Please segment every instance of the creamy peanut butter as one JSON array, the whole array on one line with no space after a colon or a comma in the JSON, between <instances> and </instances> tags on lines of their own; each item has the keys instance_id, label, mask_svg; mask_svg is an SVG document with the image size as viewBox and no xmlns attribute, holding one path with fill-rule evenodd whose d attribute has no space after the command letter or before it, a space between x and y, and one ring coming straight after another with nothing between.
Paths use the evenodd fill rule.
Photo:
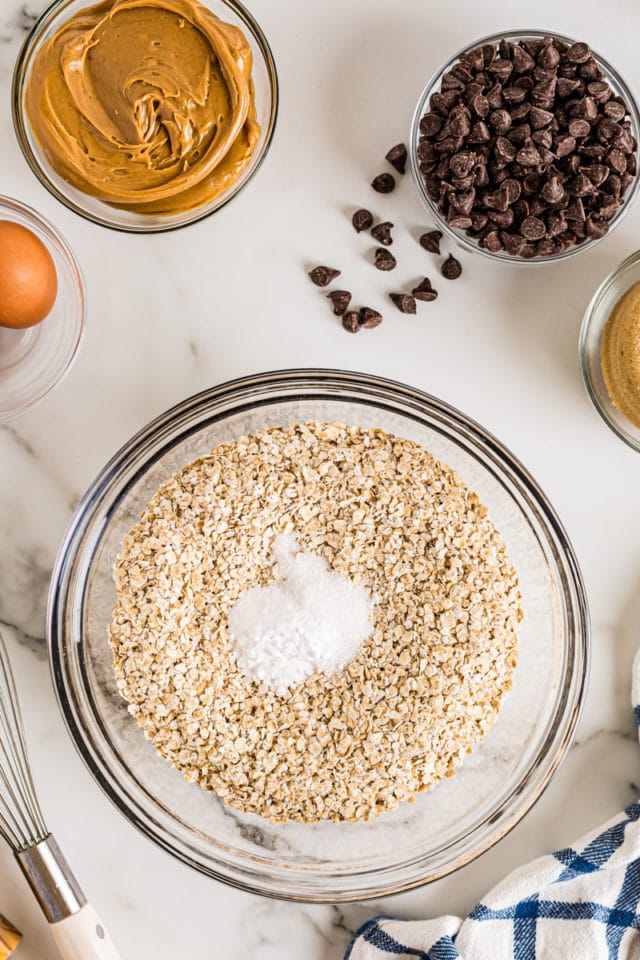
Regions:
<instances>
[{"instance_id":1,"label":"creamy peanut butter","mask_svg":"<svg viewBox=\"0 0 640 960\"><path fill-rule=\"evenodd\" d=\"M115 206L143 214L166 215L185 211L209 202L233 184L248 164L259 138L251 76L253 53L241 29L224 22L195 0L107 0L76 13L46 42L36 56L27 90L26 109L33 130L54 170L76 188Z\"/></svg>"},{"instance_id":2,"label":"creamy peanut butter","mask_svg":"<svg viewBox=\"0 0 640 960\"><path fill-rule=\"evenodd\" d=\"M601 364L606 387L613 404L630 423L640 428L640 282L637 282L622 296L613 309L604 329L601 350Z\"/></svg>"}]
</instances>

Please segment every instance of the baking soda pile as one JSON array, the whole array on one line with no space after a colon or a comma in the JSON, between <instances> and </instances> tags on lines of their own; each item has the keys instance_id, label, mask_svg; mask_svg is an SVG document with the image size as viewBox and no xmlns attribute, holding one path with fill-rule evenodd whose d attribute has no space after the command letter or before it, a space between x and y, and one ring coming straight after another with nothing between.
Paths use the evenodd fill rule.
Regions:
<instances>
[{"instance_id":1,"label":"baking soda pile","mask_svg":"<svg viewBox=\"0 0 640 960\"><path fill-rule=\"evenodd\" d=\"M282 533L275 538L274 549L278 578L268 586L254 586L244 591L230 611L229 626L239 668L248 677L261 681L281 695L316 672L333 673L341 670L356 657L363 642L371 635L373 628L373 601L364 587L331 570L325 560L309 552L301 552L295 536Z\"/></svg>"}]
</instances>

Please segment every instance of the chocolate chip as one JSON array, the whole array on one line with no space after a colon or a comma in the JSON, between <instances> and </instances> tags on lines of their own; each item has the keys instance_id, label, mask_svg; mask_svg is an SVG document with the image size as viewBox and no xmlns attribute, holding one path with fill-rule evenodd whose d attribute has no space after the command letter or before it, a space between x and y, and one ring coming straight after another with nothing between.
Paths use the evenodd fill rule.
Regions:
<instances>
[{"instance_id":1,"label":"chocolate chip","mask_svg":"<svg viewBox=\"0 0 640 960\"><path fill-rule=\"evenodd\" d=\"M449 117L449 127L451 134L457 137L464 137L469 134L471 127L468 110L463 106L459 104L451 113Z\"/></svg>"},{"instance_id":2,"label":"chocolate chip","mask_svg":"<svg viewBox=\"0 0 640 960\"><path fill-rule=\"evenodd\" d=\"M514 45L512 59L514 71L517 73L527 73L532 71L535 65L535 62L532 56L520 45Z\"/></svg>"},{"instance_id":3,"label":"chocolate chip","mask_svg":"<svg viewBox=\"0 0 640 960\"><path fill-rule=\"evenodd\" d=\"M609 175L609 168L603 164L596 164L586 165L582 167L582 171L591 181L596 186L601 186Z\"/></svg>"},{"instance_id":4,"label":"chocolate chip","mask_svg":"<svg viewBox=\"0 0 640 960\"><path fill-rule=\"evenodd\" d=\"M553 119L553 113L532 105L529 116L531 125L534 130L538 130L549 125Z\"/></svg>"},{"instance_id":5,"label":"chocolate chip","mask_svg":"<svg viewBox=\"0 0 640 960\"><path fill-rule=\"evenodd\" d=\"M542 161L541 154L533 141L529 140L517 153L517 161L523 166L538 166Z\"/></svg>"},{"instance_id":6,"label":"chocolate chip","mask_svg":"<svg viewBox=\"0 0 640 960\"><path fill-rule=\"evenodd\" d=\"M591 125L587 120L581 119L574 119L569 123L568 128L569 134L576 139L580 139L588 136L591 131Z\"/></svg>"},{"instance_id":7,"label":"chocolate chip","mask_svg":"<svg viewBox=\"0 0 640 960\"><path fill-rule=\"evenodd\" d=\"M591 55L590 47L585 42L578 42L571 45L566 52L565 55L566 60L572 63L583 63L589 59Z\"/></svg>"},{"instance_id":8,"label":"chocolate chip","mask_svg":"<svg viewBox=\"0 0 640 960\"><path fill-rule=\"evenodd\" d=\"M474 205L476 194L475 188L471 187L468 190L450 194L449 198L450 206L456 213L466 217L470 215Z\"/></svg>"},{"instance_id":9,"label":"chocolate chip","mask_svg":"<svg viewBox=\"0 0 640 960\"><path fill-rule=\"evenodd\" d=\"M443 277L453 280L459 278L462 272L462 267L459 261L450 254L441 266L441 272Z\"/></svg>"},{"instance_id":10,"label":"chocolate chip","mask_svg":"<svg viewBox=\"0 0 640 960\"><path fill-rule=\"evenodd\" d=\"M548 257L557 252L556 243L551 237L547 237L542 239L537 243L536 250L536 255L539 257Z\"/></svg>"},{"instance_id":11,"label":"chocolate chip","mask_svg":"<svg viewBox=\"0 0 640 960\"><path fill-rule=\"evenodd\" d=\"M388 295L399 311L405 314L416 314L416 301L412 295L392 293Z\"/></svg>"},{"instance_id":12,"label":"chocolate chip","mask_svg":"<svg viewBox=\"0 0 640 960\"><path fill-rule=\"evenodd\" d=\"M607 233L609 228L609 222L602 220L596 220L589 216L586 221L586 232L588 236L594 239L599 239Z\"/></svg>"},{"instance_id":13,"label":"chocolate chip","mask_svg":"<svg viewBox=\"0 0 640 960\"><path fill-rule=\"evenodd\" d=\"M560 53L553 44L550 38L547 38L537 57L537 63L546 70L553 71L557 68L560 62Z\"/></svg>"},{"instance_id":14,"label":"chocolate chip","mask_svg":"<svg viewBox=\"0 0 640 960\"><path fill-rule=\"evenodd\" d=\"M612 149L609 153L607 159L611 168L618 174L624 174L627 168L627 159L625 154L619 149Z\"/></svg>"},{"instance_id":15,"label":"chocolate chip","mask_svg":"<svg viewBox=\"0 0 640 960\"><path fill-rule=\"evenodd\" d=\"M597 130L598 138L603 141L613 140L620 136L622 129L617 122L607 116L599 122L597 126Z\"/></svg>"},{"instance_id":16,"label":"chocolate chip","mask_svg":"<svg viewBox=\"0 0 640 960\"><path fill-rule=\"evenodd\" d=\"M389 271L395 268L397 264L396 257L388 250L383 247L376 249L375 254L374 266L379 270L384 271Z\"/></svg>"},{"instance_id":17,"label":"chocolate chip","mask_svg":"<svg viewBox=\"0 0 640 960\"><path fill-rule=\"evenodd\" d=\"M509 209L503 211L490 211L487 218L500 229L505 230L512 226L515 218L514 215L513 210Z\"/></svg>"},{"instance_id":18,"label":"chocolate chip","mask_svg":"<svg viewBox=\"0 0 640 960\"><path fill-rule=\"evenodd\" d=\"M570 155L576 150L576 141L575 137L568 135L563 135L558 138L553 145L557 157L560 158Z\"/></svg>"},{"instance_id":19,"label":"chocolate chip","mask_svg":"<svg viewBox=\"0 0 640 960\"><path fill-rule=\"evenodd\" d=\"M509 78L514 68L513 63L509 60L498 59L500 60L495 60L487 66L487 71L497 78L502 83Z\"/></svg>"},{"instance_id":20,"label":"chocolate chip","mask_svg":"<svg viewBox=\"0 0 640 960\"><path fill-rule=\"evenodd\" d=\"M433 288L429 279L426 276L411 292L413 297L418 300L429 302L435 300L439 293Z\"/></svg>"},{"instance_id":21,"label":"chocolate chip","mask_svg":"<svg viewBox=\"0 0 640 960\"><path fill-rule=\"evenodd\" d=\"M441 231L437 230L433 230L424 233L420 236L419 241L420 245L427 251L438 254L440 253L440 242L443 236Z\"/></svg>"},{"instance_id":22,"label":"chocolate chip","mask_svg":"<svg viewBox=\"0 0 640 960\"><path fill-rule=\"evenodd\" d=\"M565 99L571 96L579 90L581 85L581 81L574 78L570 78L558 77L556 90L558 95L561 99Z\"/></svg>"},{"instance_id":23,"label":"chocolate chip","mask_svg":"<svg viewBox=\"0 0 640 960\"><path fill-rule=\"evenodd\" d=\"M358 318L359 326L364 329L372 329L380 325L383 321L382 315L377 311L368 307L362 307L359 312Z\"/></svg>"},{"instance_id":24,"label":"chocolate chip","mask_svg":"<svg viewBox=\"0 0 640 960\"><path fill-rule=\"evenodd\" d=\"M608 102L612 95L612 91L610 86L607 82L601 81L593 81L588 84L588 92L597 102L603 104Z\"/></svg>"},{"instance_id":25,"label":"chocolate chip","mask_svg":"<svg viewBox=\"0 0 640 960\"><path fill-rule=\"evenodd\" d=\"M557 175L552 175L542 187L541 195L548 204L557 204L561 202L565 195L565 191L559 178Z\"/></svg>"},{"instance_id":26,"label":"chocolate chip","mask_svg":"<svg viewBox=\"0 0 640 960\"><path fill-rule=\"evenodd\" d=\"M507 232L500 233L500 239L506 252L512 256L520 256L525 245L525 239L520 235Z\"/></svg>"},{"instance_id":27,"label":"chocolate chip","mask_svg":"<svg viewBox=\"0 0 640 960\"><path fill-rule=\"evenodd\" d=\"M332 302L334 315L339 316L344 314L351 300L351 294L349 291L341 290L330 292L327 296Z\"/></svg>"},{"instance_id":28,"label":"chocolate chip","mask_svg":"<svg viewBox=\"0 0 640 960\"><path fill-rule=\"evenodd\" d=\"M496 158L499 162L505 165L515 159L517 151L516 148L512 142L504 137L497 137L494 150Z\"/></svg>"},{"instance_id":29,"label":"chocolate chip","mask_svg":"<svg viewBox=\"0 0 640 960\"><path fill-rule=\"evenodd\" d=\"M491 138L488 126L483 121L479 121L473 124L470 134L467 139L469 143L483 143L488 142Z\"/></svg>"},{"instance_id":30,"label":"chocolate chip","mask_svg":"<svg viewBox=\"0 0 640 960\"><path fill-rule=\"evenodd\" d=\"M615 121L619 121L624 118L627 112L625 106L617 101L610 101L604 105L604 112L606 116Z\"/></svg>"},{"instance_id":31,"label":"chocolate chip","mask_svg":"<svg viewBox=\"0 0 640 960\"><path fill-rule=\"evenodd\" d=\"M566 232L568 228L568 225L566 220L560 212L553 211L549 213L547 220L547 232L550 237L555 237Z\"/></svg>"},{"instance_id":32,"label":"chocolate chip","mask_svg":"<svg viewBox=\"0 0 640 960\"><path fill-rule=\"evenodd\" d=\"M588 177L584 173L579 172L569 185L570 192L575 196L580 197L588 196L593 194L596 192L596 188Z\"/></svg>"},{"instance_id":33,"label":"chocolate chip","mask_svg":"<svg viewBox=\"0 0 640 960\"><path fill-rule=\"evenodd\" d=\"M401 175L404 175L406 169L407 153L407 149L404 143L400 143L391 148L386 155L385 158Z\"/></svg>"},{"instance_id":34,"label":"chocolate chip","mask_svg":"<svg viewBox=\"0 0 640 960\"><path fill-rule=\"evenodd\" d=\"M549 150L550 150L553 144L553 136L550 128L546 128L542 129L534 130L530 138L535 142L537 146L541 146Z\"/></svg>"},{"instance_id":35,"label":"chocolate chip","mask_svg":"<svg viewBox=\"0 0 640 960\"><path fill-rule=\"evenodd\" d=\"M315 285L321 287L325 287L333 280L340 275L341 271L326 266L320 265L311 270L308 275Z\"/></svg>"},{"instance_id":36,"label":"chocolate chip","mask_svg":"<svg viewBox=\"0 0 640 960\"><path fill-rule=\"evenodd\" d=\"M379 223L370 230L372 237L384 246L390 246L393 242L391 235L391 230L394 225L392 222L387 221Z\"/></svg>"},{"instance_id":37,"label":"chocolate chip","mask_svg":"<svg viewBox=\"0 0 640 960\"><path fill-rule=\"evenodd\" d=\"M529 216L521 223L521 234L528 240L538 240L545 236L546 232L546 229L544 221L535 216Z\"/></svg>"},{"instance_id":38,"label":"chocolate chip","mask_svg":"<svg viewBox=\"0 0 640 960\"><path fill-rule=\"evenodd\" d=\"M495 253L503 249L503 244L498 229L493 229L486 233L480 240L480 245L489 251Z\"/></svg>"},{"instance_id":39,"label":"chocolate chip","mask_svg":"<svg viewBox=\"0 0 640 960\"><path fill-rule=\"evenodd\" d=\"M373 216L370 211L363 209L359 209L352 215L352 223L355 229L358 233L371 227L373 223Z\"/></svg>"},{"instance_id":40,"label":"chocolate chip","mask_svg":"<svg viewBox=\"0 0 640 960\"><path fill-rule=\"evenodd\" d=\"M564 217L568 220L580 222L585 220L585 215L584 206L581 199L579 197L567 206L564 211Z\"/></svg>"},{"instance_id":41,"label":"chocolate chip","mask_svg":"<svg viewBox=\"0 0 640 960\"><path fill-rule=\"evenodd\" d=\"M503 107L503 86L498 82L491 87L487 92L486 97L488 104L491 109L499 109Z\"/></svg>"},{"instance_id":42,"label":"chocolate chip","mask_svg":"<svg viewBox=\"0 0 640 960\"><path fill-rule=\"evenodd\" d=\"M420 130L423 135L428 136L435 136L440 130L443 123L443 118L434 112L429 112L422 117L420 123Z\"/></svg>"},{"instance_id":43,"label":"chocolate chip","mask_svg":"<svg viewBox=\"0 0 640 960\"><path fill-rule=\"evenodd\" d=\"M342 317L342 325L344 329L351 333L357 333L360 331L361 327L359 320L359 315L358 311L353 310L345 313Z\"/></svg>"},{"instance_id":44,"label":"chocolate chip","mask_svg":"<svg viewBox=\"0 0 640 960\"><path fill-rule=\"evenodd\" d=\"M395 187L395 178L390 173L382 173L377 176L374 179L371 183L372 188L376 191L384 194L392 192Z\"/></svg>"},{"instance_id":45,"label":"chocolate chip","mask_svg":"<svg viewBox=\"0 0 640 960\"><path fill-rule=\"evenodd\" d=\"M470 229L475 232L478 232L484 228L488 220L488 215L476 209L471 212L471 219L472 223Z\"/></svg>"}]
</instances>

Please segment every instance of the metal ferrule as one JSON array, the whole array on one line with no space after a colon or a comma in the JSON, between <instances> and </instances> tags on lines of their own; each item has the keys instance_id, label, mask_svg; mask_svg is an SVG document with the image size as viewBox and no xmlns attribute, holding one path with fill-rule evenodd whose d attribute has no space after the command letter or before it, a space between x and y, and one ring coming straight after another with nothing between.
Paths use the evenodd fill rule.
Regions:
<instances>
[{"instance_id":1,"label":"metal ferrule","mask_svg":"<svg viewBox=\"0 0 640 960\"><path fill-rule=\"evenodd\" d=\"M78 912L87 902L85 897L58 846L53 836L49 835L42 841L22 851L16 852L16 858L49 923L56 923Z\"/></svg>"}]
</instances>

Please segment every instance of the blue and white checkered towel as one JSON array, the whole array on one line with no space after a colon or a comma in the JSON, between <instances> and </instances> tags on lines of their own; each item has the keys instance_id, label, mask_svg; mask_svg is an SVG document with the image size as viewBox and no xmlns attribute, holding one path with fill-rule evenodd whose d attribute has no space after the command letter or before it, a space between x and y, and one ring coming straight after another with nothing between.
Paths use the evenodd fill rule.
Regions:
<instances>
[{"instance_id":1,"label":"blue and white checkered towel","mask_svg":"<svg viewBox=\"0 0 640 960\"><path fill-rule=\"evenodd\" d=\"M485 960L640 960L640 802L636 802L606 824L567 848L543 857L515 871L491 891L464 921L452 915L425 921L406 921L385 917L371 919L359 929L347 951L345 960ZM633 668L632 700L636 722L640 728L640 657L638 653Z\"/></svg>"}]
</instances>

